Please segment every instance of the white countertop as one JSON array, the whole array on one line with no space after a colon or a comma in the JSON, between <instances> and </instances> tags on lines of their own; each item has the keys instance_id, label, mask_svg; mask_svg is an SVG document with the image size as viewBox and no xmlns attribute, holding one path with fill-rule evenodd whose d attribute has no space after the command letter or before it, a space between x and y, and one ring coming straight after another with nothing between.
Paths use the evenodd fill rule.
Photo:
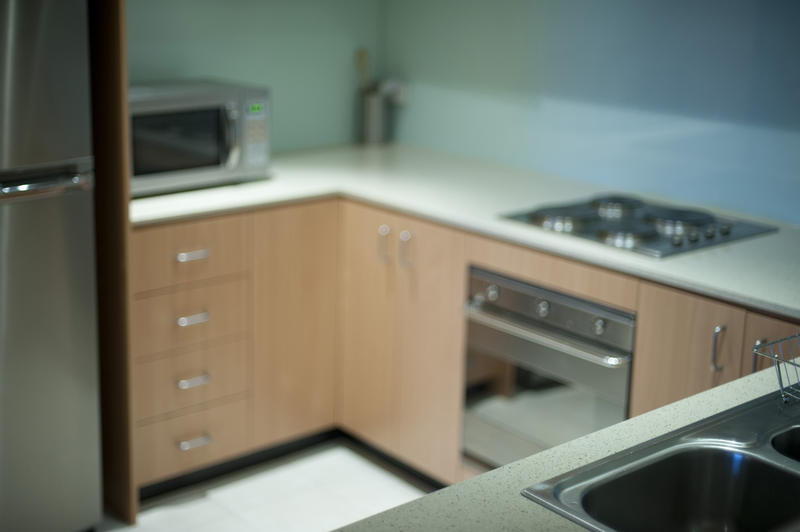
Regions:
<instances>
[{"instance_id":1,"label":"white countertop","mask_svg":"<svg viewBox=\"0 0 800 532\"><path fill-rule=\"evenodd\" d=\"M338 195L379 205L476 233L531 247L775 314L800 320L800 227L712 209L716 213L778 225L778 232L659 259L556 233L504 219L501 215L528 210L549 204L582 200L601 193L626 191L604 189L595 185L544 176L527 171L406 146L392 146L378 148L346 147L290 154L275 158L271 180L133 200L129 215L134 226L208 214ZM645 199L664 202L664 198L641 196ZM700 202L693 207L709 208Z\"/></svg>"},{"instance_id":2,"label":"white countertop","mask_svg":"<svg viewBox=\"0 0 800 532\"><path fill-rule=\"evenodd\" d=\"M770 368L630 419L602 430L544 451L463 482L443 489L411 502L358 522L345 528L353 532L361 530L373 532L388 531L503 531L586 530L578 525L536 503L524 498L519 492L524 488L590 463L768 393L778 394L774 369Z\"/></svg>"}]
</instances>

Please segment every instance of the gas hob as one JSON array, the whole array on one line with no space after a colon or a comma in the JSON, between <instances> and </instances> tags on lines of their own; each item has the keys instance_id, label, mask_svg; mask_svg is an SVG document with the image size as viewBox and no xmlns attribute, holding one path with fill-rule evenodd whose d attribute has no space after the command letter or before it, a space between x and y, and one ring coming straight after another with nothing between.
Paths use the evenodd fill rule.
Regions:
<instances>
[{"instance_id":1,"label":"gas hob","mask_svg":"<svg viewBox=\"0 0 800 532\"><path fill-rule=\"evenodd\" d=\"M588 201L571 204L549 206L532 211L506 216L512 219L553 231L583 238L658 258L724 243L774 231L777 227L716 216L710 212L649 203L635 197L623 195L599 196Z\"/></svg>"}]
</instances>

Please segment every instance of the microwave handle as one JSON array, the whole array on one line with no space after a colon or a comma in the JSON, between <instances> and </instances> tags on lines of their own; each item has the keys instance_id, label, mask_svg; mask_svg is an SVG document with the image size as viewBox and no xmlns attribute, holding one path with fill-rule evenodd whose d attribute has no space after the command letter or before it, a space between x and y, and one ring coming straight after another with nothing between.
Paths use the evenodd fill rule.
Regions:
<instances>
[{"instance_id":1,"label":"microwave handle","mask_svg":"<svg viewBox=\"0 0 800 532\"><path fill-rule=\"evenodd\" d=\"M224 164L226 168L237 168L241 154L241 140L238 133L239 131L238 122L239 116L238 111L234 105L226 105L222 114L223 122L223 131L225 143L227 150L227 156Z\"/></svg>"}]
</instances>

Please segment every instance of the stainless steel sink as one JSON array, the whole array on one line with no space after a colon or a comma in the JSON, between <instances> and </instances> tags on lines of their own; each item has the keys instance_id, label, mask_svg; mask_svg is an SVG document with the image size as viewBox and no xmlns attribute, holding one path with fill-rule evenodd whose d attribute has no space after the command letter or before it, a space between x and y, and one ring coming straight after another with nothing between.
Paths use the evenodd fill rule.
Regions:
<instances>
[{"instance_id":1,"label":"stainless steel sink","mask_svg":"<svg viewBox=\"0 0 800 532\"><path fill-rule=\"evenodd\" d=\"M800 493L800 402L785 404L773 393L610 457L523 490L523 495L592 530L650 531L659 530L726 531L800 530L800 506L796 502Z\"/></svg>"}]
</instances>

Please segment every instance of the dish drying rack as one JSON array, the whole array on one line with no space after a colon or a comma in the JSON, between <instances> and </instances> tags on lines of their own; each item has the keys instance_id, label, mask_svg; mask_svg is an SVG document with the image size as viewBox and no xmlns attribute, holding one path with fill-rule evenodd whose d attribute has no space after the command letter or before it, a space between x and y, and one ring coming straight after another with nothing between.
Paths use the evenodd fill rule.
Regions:
<instances>
[{"instance_id":1,"label":"dish drying rack","mask_svg":"<svg viewBox=\"0 0 800 532\"><path fill-rule=\"evenodd\" d=\"M782 339L754 346L753 350L754 354L770 359L776 371L781 397L784 402L789 402L790 398L800 400L800 333Z\"/></svg>"}]
</instances>

